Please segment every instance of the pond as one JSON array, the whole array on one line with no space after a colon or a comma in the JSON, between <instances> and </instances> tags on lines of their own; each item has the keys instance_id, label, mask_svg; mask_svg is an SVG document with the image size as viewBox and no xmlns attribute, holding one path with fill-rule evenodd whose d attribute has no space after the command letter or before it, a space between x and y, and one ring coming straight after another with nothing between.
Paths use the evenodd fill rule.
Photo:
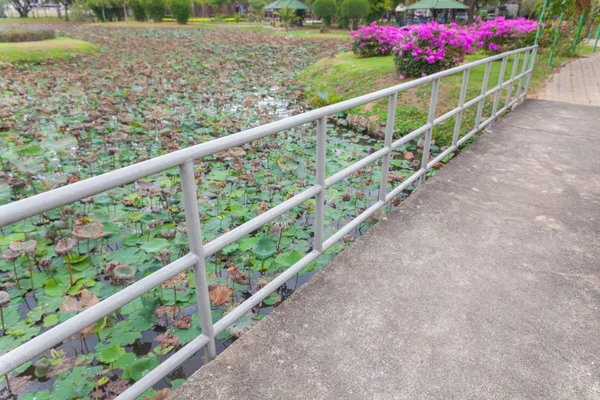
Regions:
<instances>
[{"instance_id":1,"label":"pond","mask_svg":"<svg viewBox=\"0 0 600 400\"><path fill-rule=\"evenodd\" d=\"M344 42L295 38L231 29L173 29L123 28L86 25L58 25L63 34L88 41L102 48L98 54L50 64L1 67L0 132L0 205L143 160L302 112L311 107L302 99L303 88L294 78L313 61L345 49ZM9 294L10 302L3 310L4 327L0 327L0 355L7 352L189 252L178 170L174 169L2 228L0 239L0 290ZM34 399L113 398L200 333L192 272L184 272L22 367L0 382L0 399ZM204 242L216 238L314 184L315 126L309 124L196 161L194 165ZM207 262L213 323L311 250L315 199L308 201L211 257ZM368 166L326 191L325 239L377 200L380 175L379 164ZM225 349L385 214L389 208L374 216L219 336L218 352ZM354 129L343 114L328 119L327 177L382 147L382 142ZM201 351L145 394L152 399L179 385L203 364ZM392 160L388 189L414 172L418 144L409 143Z\"/></svg>"}]
</instances>

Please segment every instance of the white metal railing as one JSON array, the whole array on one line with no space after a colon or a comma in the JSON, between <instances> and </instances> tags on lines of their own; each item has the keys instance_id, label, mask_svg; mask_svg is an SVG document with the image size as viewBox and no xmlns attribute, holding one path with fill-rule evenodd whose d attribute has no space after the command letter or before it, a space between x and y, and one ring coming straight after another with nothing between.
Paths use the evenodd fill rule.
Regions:
<instances>
[{"instance_id":1,"label":"white metal railing","mask_svg":"<svg viewBox=\"0 0 600 400\"><path fill-rule=\"evenodd\" d=\"M493 56L382 90L197 145L113 171L18 201L0 207L0 227L120 186L174 167L179 167L190 251L184 256L0 357L0 377L51 348L181 272L193 267L202 334L186 345L120 395L118 399L135 399L202 348L208 362L216 356L215 337L304 268L401 192L417 181L421 184L425 183L427 171L507 110L525 98L529 85L538 46L531 46ZM202 241L193 160L315 121L317 121L316 184L273 208L204 245ZM213 325L211 315L205 266L206 258L313 197L316 199L313 250ZM329 177L325 176L326 152L326 123L327 116L388 97L388 114L383 148ZM324 191L381 157L382 169L378 200L327 240L323 240L324 205ZM404 137L393 141L397 93L432 82L430 106L427 123ZM400 146L420 136L424 135L423 154L420 169L388 193L387 184L391 153ZM435 118L440 79L459 72L464 72L458 106L440 117ZM451 146L432 160L429 159L433 127L454 116L456 117ZM468 101L466 97L470 70L480 65L486 65L480 95ZM463 110L477 104L475 128L459 139ZM493 89L487 90L492 61L502 60L498 83ZM493 110L490 117L481 123L485 99L494 94ZM514 56L510 79L503 80L507 64L510 56ZM507 94L503 108L499 109L501 90L507 87ZM522 69L517 76L517 68L522 54ZM511 97L515 81L517 85L515 98Z\"/></svg>"}]
</instances>

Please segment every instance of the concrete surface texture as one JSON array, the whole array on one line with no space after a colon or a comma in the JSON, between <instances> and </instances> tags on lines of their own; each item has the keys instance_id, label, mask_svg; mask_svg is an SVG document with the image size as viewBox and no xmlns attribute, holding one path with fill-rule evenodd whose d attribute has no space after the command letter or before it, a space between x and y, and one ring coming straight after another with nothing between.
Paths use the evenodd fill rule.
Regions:
<instances>
[{"instance_id":1,"label":"concrete surface texture","mask_svg":"<svg viewBox=\"0 0 600 400\"><path fill-rule=\"evenodd\" d=\"M536 98L541 99L566 102L577 104L600 106L600 51L594 54L577 59L566 64L562 67L548 79L546 86L539 91Z\"/></svg>"},{"instance_id":2,"label":"concrete surface texture","mask_svg":"<svg viewBox=\"0 0 600 400\"><path fill-rule=\"evenodd\" d=\"M600 108L545 101L529 100L493 127L386 218L336 258L333 262L231 347L191 377L172 397L179 399L600 399L600 155Z\"/></svg>"}]
</instances>

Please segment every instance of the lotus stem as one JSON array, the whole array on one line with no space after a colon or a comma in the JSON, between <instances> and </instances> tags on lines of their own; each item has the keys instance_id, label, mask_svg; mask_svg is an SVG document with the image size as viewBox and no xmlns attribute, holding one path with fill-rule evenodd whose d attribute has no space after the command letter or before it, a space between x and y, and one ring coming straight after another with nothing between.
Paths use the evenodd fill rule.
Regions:
<instances>
[{"instance_id":1,"label":"lotus stem","mask_svg":"<svg viewBox=\"0 0 600 400\"><path fill-rule=\"evenodd\" d=\"M176 293L177 293L175 285L173 285L174 299L173 317L174 320L176 316L177 304L177 298Z\"/></svg>"},{"instance_id":2,"label":"lotus stem","mask_svg":"<svg viewBox=\"0 0 600 400\"><path fill-rule=\"evenodd\" d=\"M13 269L15 278L15 282L17 286L18 289L20 289L20 285L16 268L16 260L13 260Z\"/></svg>"},{"instance_id":3,"label":"lotus stem","mask_svg":"<svg viewBox=\"0 0 600 400\"><path fill-rule=\"evenodd\" d=\"M33 276L33 268L31 262L29 262L29 266L30 274L31 284L32 294L35 298L35 296L34 289L35 291Z\"/></svg>"},{"instance_id":4,"label":"lotus stem","mask_svg":"<svg viewBox=\"0 0 600 400\"><path fill-rule=\"evenodd\" d=\"M0 319L2 327L2 333L4 337L6 331L5 326L3 313L3 309L4 308L0 307Z\"/></svg>"},{"instance_id":5,"label":"lotus stem","mask_svg":"<svg viewBox=\"0 0 600 400\"><path fill-rule=\"evenodd\" d=\"M70 278L70 284L72 287L73 283L73 280L71 262L71 257L70 253L68 253L66 258L67 260L67 266Z\"/></svg>"}]
</instances>

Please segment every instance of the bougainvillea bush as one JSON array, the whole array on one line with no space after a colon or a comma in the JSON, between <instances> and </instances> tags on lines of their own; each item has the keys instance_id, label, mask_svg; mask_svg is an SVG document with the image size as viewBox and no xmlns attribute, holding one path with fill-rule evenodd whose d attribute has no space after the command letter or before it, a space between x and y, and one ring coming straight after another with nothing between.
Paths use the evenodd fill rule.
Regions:
<instances>
[{"instance_id":1,"label":"bougainvillea bush","mask_svg":"<svg viewBox=\"0 0 600 400\"><path fill-rule=\"evenodd\" d=\"M468 30L464 30L454 24L447 26L433 22L428 24L416 25L411 26L406 30L406 34L402 35L395 48L394 62L401 79L407 76L411 77L429 75L455 66L464 61L467 54L473 52L475 40Z\"/></svg>"},{"instance_id":2,"label":"bougainvillea bush","mask_svg":"<svg viewBox=\"0 0 600 400\"><path fill-rule=\"evenodd\" d=\"M555 20L547 21L542 25L542 30L538 45L542 48L547 48L552 46L556 33L559 21L556 18ZM560 29L559 34L561 38L569 37L573 37L574 33L575 25L571 24L567 21L562 21ZM572 44L572 42L568 40L558 40L559 47L565 46L569 48Z\"/></svg>"},{"instance_id":3,"label":"bougainvillea bush","mask_svg":"<svg viewBox=\"0 0 600 400\"><path fill-rule=\"evenodd\" d=\"M476 38L478 47L488 53L495 54L504 52L531 45L534 43L538 22L523 18L513 19L508 19L500 17L490 21L483 21L479 18L468 30L471 36Z\"/></svg>"},{"instance_id":4,"label":"bougainvillea bush","mask_svg":"<svg viewBox=\"0 0 600 400\"><path fill-rule=\"evenodd\" d=\"M369 25L361 27L355 31L351 31L350 34L354 39L352 47L352 51L360 57L388 56L406 31L397 28L393 26L378 26L375 21Z\"/></svg>"}]
</instances>

